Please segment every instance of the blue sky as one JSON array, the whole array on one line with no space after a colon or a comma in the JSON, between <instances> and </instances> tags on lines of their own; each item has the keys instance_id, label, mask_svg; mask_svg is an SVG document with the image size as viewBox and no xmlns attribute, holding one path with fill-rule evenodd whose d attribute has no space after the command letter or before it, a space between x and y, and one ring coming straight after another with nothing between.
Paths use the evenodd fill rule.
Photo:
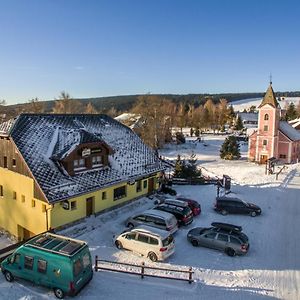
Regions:
<instances>
[{"instance_id":1,"label":"blue sky","mask_svg":"<svg viewBox=\"0 0 300 300\"><path fill-rule=\"evenodd\" d=\"M263 92L267 89L270 71L273 76L273 86L275 91L300 90L300 2L289 0L276 1L270 0L181 0L116 0L112 1L90 0L25 0L0 0L0 100L5 99L8 104L25 102L32 98L37 97L42 100L57 98L62 90L66 91L75 98L148 93L194 93L251 92Z\"/></svg>"}]
</instances>

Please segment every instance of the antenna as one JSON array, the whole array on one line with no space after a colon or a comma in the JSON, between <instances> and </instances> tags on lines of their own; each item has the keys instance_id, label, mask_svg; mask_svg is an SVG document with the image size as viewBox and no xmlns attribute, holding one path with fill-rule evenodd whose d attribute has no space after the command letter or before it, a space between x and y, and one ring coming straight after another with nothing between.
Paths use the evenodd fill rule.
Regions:
<instances>
[{"instance_id":1,"label":"antenna","mask_svg":"<svg viewBox=\"0 0 300 300\"><path fill-rule=\"evenodd\" d=\"M272 85L272 73L270 73L270 85Z\"/></svg>"}]
</instances>

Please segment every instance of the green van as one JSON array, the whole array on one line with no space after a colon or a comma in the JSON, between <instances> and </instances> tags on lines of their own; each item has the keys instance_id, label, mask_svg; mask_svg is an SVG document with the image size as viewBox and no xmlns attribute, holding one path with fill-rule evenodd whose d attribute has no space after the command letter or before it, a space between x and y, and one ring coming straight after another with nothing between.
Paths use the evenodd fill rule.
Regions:
<instances>
[{"instance_id":1,"label":"green van","mask_svg":"<svg viewBox=\"0 0 300 300\"><path fill-rule=\"evenodd\" d=\"M1 269L7 281L11 282L16 277L32 281L34 283L52 288L56 297L61 299L66 295L74 296L92 279L93 273L91 257L87 243L85 242L50 233L44 233L31 239L15 250L14 253L4 260L1 264Z\"/></svg>"}]
</instances>

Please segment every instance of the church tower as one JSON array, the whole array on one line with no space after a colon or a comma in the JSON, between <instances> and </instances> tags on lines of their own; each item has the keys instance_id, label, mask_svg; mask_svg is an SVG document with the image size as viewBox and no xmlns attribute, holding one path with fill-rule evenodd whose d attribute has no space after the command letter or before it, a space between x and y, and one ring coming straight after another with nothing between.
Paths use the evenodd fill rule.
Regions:
<instances>
[{"instance_id":1,"label":"church tower","mask_svg":"<svg viewBox=\"0 0 300 300\"><path fill-rule=\"evenodd\" d=\"M256 141L251 140L252 146L251 148L256 151L255 152L253 159L260 163L265 163L268 158L274 157L278 157L279 128L280 116L281 109L276 99L275 94L272 87L272 83L270 80L270 84L262 101L258 108L259 112L258 121L258 128L256 136Z\"/></svg>"}]
</instances>

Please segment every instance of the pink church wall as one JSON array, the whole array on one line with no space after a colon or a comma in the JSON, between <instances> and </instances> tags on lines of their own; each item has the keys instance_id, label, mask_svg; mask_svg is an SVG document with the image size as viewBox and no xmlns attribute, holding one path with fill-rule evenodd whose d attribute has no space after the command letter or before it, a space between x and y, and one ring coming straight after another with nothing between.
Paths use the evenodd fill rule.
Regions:
<instances>
[{"instance_id":1,"label":"pink church wall","mask_svg":"<svg viewBox=\"0 0 300 300\"><path fill-rule=\"evenodd\" d=\"M248 159L251 161L255 161L256 157L256 142L257 134L255 131L249 138L249 144L248 155Z\"/></svg>"}]
</instances>

